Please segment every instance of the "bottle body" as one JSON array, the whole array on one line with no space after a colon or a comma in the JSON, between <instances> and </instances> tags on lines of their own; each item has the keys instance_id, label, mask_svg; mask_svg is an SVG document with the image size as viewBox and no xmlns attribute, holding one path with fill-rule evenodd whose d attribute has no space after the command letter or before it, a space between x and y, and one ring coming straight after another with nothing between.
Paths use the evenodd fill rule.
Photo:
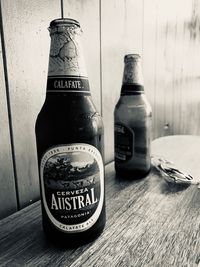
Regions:
<instances>
[{"instance_id":1,"label":"bottle body","mask_svg":"<svg viewBox=\"0 0 200 267\"><path fill-rule=\"evenodd\" d=\"M137 95L133 96L121 96L115 108L114 114L115 122L115 167L116 171L119 175L124 176L135 178L142 177L146 175L150 171L151 163L150 157L151 131L151 108L149 104L146 100L145 95Z\"/></svg>"},{"instance_id":2,"label":"bottle body","mask_svg":"<svg viewBox=\"0 0 200 267\"><path fill-rule=\"evenodd\" d=\"M120 177L141 178L145 176L149 173L151 166L151 130L152 114L151 107L144 93L144 88L141 80L139 72L137 66L132 69L133 75L129 74L130 69L124 71L124 75L128 75L124 78L120 98L115 107L114 114L115 142L115 168L116 172ZM134 74L135 70L139 73ZM127 76L129 80L127 83Z\"/></svg>"},{"instance_id":3,"label":"bottle body","mask_svg":"<svg viewBox=\"0 0 200 267\"><path fill-rule=\"evenodd\" d=\"M57 49L57 55L50 56L49 71L46 100L38 116L36 123L36 138L40 178L43 227L45 232L50 239L63 243L67 246L77 245L88 242L98 236L103 230L105 223L105 209L103 147L103 127L102 120L93 103L91 97L87 78L80 68L80 64L74 64L73 59L70 60L66 57L70 57L73 51L80 61L79 55L80 51L73 35L69 36L74 28L74 24L64 21L60 26L60 21L56 21L56 25L57 31L53 26L53 38L57 41L58 37L61 38L56 46L51 47L51 51L55 52ZM62 68L57 64L62 58L65 59ZM75 44L76 50L71 51L72 43ZM67 36L65 43L61 43L66 36ZM63 45L58 49L60 43Z\"/></svg>"}]
</instances>

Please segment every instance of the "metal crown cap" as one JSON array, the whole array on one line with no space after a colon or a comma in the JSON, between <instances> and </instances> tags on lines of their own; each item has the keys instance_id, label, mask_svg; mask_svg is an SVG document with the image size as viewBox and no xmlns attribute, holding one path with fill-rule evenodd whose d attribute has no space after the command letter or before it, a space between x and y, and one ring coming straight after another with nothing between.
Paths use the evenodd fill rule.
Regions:
<instances>
[{"instance_id":1,"label":"metal crown cap","mask_svg":"<svg viewBox=\"0 0 200 267\"><path fill-rule=\"evenodd\" d=\"M124 62L128 61L129 60L135 60L133 61L141 60L141 58L139 54L126 54L124 57Z\"/></svg>"},{"instance_id":2,"label":"metal crown cap","mask_svg":"<svg viewBox=\"0 0 200 267\"><path fill-rule=\"evenodd\" d=\"M73 25L75 24L76 25L79 27L80 27L80 24L77 20L69 18L58 18L60 19L56 19L50 22L50 27L62 26Z\"/></svg>"}]
</instances>

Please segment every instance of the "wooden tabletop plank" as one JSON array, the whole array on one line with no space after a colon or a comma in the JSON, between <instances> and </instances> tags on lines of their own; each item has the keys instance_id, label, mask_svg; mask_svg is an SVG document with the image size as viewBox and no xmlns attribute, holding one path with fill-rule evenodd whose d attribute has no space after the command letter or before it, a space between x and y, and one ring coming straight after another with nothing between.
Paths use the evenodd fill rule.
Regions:
<instances>
[{"instance_id":1,"label":"wooden tabletop plank","mask_svg":"<svg viewBox=\"0 0 200 267\"><path fill-rule=\"evenodd\" d=\"M73 249L58 248L47 242L42 231L40 203L38 202L5 219L0 222L0 266L61 266L82 267L103 266L138 267L142 266L163 267L173 266L177 267L190 266L197 266L200 261L200 190L194 185L186 187L169 186L158 173L154 168L147 178L139 180L128 180L116 178L114 170L114 164L110 163L106 168L106 199L107 221L105 229L102 235L92 243ZM154 141L152 145L152 152L175 162L181 167L191 171L196 175L200 175L200 170L198 160L200 157L200 137L192 136L175 136L162 138Z\"/></svg>"}]
</instances>

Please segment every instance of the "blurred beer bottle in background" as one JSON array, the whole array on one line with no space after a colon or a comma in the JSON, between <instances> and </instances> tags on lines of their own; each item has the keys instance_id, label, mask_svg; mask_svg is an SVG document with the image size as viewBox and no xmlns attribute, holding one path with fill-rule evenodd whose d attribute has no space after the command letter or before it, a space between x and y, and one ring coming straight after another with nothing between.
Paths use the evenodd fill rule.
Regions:
<instances>
[{"instance_id":1,"label":"blurred beer bottle in background","mask_svg":"<svg viewBox=\"0 0 200 267\"><path fill-rule=\"evenodd\" d=\"M129 54L124 57L125 66L124 67L123 81L121 91L121 95L115 107L114 116L114 135L115 157L115 166L116 174L120 176L120 177L141 178L145 176L149 173L151 166L150 154L151 138L151 129L152 113L150 105L146 98L144 90L143 77L141 67L141 57L137 54Z\"/></svg>"},{"instance_id":2,"label":"blurred beer bottle in background","mask_svg":"<svg viewBox=\"0 0 200 267\"><path fill-rule=\"evenodd\" d=\"M51 47L50 50L46 97L45 102L38 116L36 123L36 136L41 192L41 198L43 222L43 227L45 232L49 238L60 242L64 241L67 246L76 245L82 243L86 243L98 236L103 230L105 223L105 205L104 182L103 145L103 126L101 117L97 111L92 101L90 91L83 55L81 48L81 37L82 31L80 25L75 19L54 19L50 24Z\"/></svg>"}]
</instances>

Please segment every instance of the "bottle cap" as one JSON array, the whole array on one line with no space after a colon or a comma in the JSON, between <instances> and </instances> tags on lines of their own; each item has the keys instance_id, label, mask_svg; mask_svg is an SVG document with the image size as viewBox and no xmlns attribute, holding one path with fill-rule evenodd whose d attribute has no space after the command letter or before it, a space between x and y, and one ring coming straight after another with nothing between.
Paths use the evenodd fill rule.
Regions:
<instances>
[{"instance_id":1,"label":"bottle cap","mask_svg":"<svg viewBox=\"0 0 200 267\"><path fill-rule=\"evenodd\" d=\"M56 19L50 22L50 25L48 29L50 33L50 36L54 34L55 33L63 33L69 31L71 31L71 35L72 34L76 32L76 34L81 33L82 33L82 30L80 26L80 23L76 20L69 18L58 18L60 19Z\"/></svg>"},{"instance_id":2,"label":"bottle cap","mask_svg":"<svg viewBox=\"0 0 200 267\"><path fill-rule=\"evenodd\" d=\"M131 60L138 61L136 60L141 60L141 58L139 54L128 54L124 56L124 62L126 62L130 60L133 61Z\"/></svg>"},{"instance_id":3,"label":"bottle cap","mask_svg":"<svg viewBox=\"0 0 200 267\"><path fill-rule=\"evenodd\" d=\"M60 19L56 19L50 22L50 27L61 26L71 25L74 24L80 27L80 23L76 20L69 18L58 18Z\"/></svg>"}]
</instances>

